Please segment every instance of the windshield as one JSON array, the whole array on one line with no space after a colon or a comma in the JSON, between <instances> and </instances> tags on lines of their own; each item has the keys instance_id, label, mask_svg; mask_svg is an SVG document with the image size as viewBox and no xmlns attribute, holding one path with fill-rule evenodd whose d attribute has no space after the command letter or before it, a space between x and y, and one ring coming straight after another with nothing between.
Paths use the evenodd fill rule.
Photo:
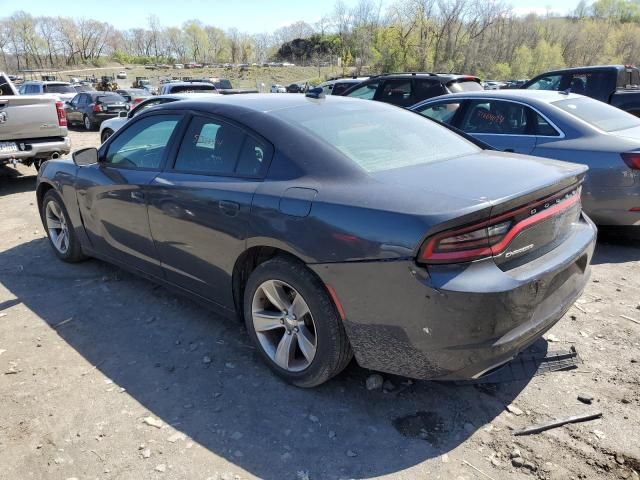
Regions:
<instances>
[{"instance_id":1,"label":"windshield","mask_svg":"<svg viewBox=\"0 0 640 480\"><path fill-rule=\"evenodd\" d=\"M215 85L175 85L170 88L170 93L208 93L216 90Z\"/></svg>"},{"instance_id":2,"label":"windshield","mask_svg":"<svg viewBox=\"0 0 640 480\"><path fill-rule=\"evenodd\" d=\"M608 132L632 128L640 126L640 119L622 110L599 101L589 98L583 97L553 102L553 105L570 114L601 130Z\"/></svg>"},{"instance_id":3,"label":"windshield","mask_svg":"<svg viewBox=\"0 0 640 480\"><path fill-rule=\"evenodd\" d=\"M454 133L430 120L405 110L380 104L376 102L356 102L364 105L355 105L351 103L327 105L324 112L312 106L274 111L273 114L289 122L304 128L317 137L332 145L367 172L374 172L421 164L425 164L482 151L478 147Z\"/></svg>"},{"instance_id":4,"label":"windshield","mask_svg":"<svg viewBox=\"0 0 640 480\"><path fill-rule=\"evenodd\" d=\"M454 81L448 85L449 90L453 93L467 92L472 91L480 91L484 90L480 83L474 80L463 80L461 81Z\"/></svg>"},{"instance_id":5,"label":"windshield","mask_svg":"<svg viewBox=\"0 0 640 480\"><path fill-rule=\"evenodd\" d=\"M76 91L71 85L61 84L48 84L43 86L43 93L76 93Z\"/></svg>"}]
</instances>

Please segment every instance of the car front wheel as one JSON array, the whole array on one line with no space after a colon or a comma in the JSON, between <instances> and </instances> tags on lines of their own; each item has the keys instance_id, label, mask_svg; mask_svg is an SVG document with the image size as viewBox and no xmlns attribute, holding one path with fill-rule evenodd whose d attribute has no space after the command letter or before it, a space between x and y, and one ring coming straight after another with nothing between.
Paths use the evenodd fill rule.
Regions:
<instances>
[{"instance_id":1,"label":"car front wheel","mask_svg":"<svg viewBox=\"0 0 640 480\"><path fill-rule=\"evenodd\" d=\"M325 287L318 278L301 263L282 257L277 257L258 266L251 274L245 290L244 301L244 313L246 326L252 340L271 369L283 379L299 387L314 387L328 380L342 371L352 358L352 352L344 329L335 306Z\"/></svg>"},{"instance_id":2,"label":"car front wheel","mask_svg":"<svg viewBox=\"0 0 640 480\"><path fill-rule=\"evenodd\" d=\"M42 202L42 218L50 244L53 249L55 254L62 260L71 263L78 262L86 258L82 251L81 247L61 197L53 190L49 190L45 195Z\"/></svg>"}]
</instances>

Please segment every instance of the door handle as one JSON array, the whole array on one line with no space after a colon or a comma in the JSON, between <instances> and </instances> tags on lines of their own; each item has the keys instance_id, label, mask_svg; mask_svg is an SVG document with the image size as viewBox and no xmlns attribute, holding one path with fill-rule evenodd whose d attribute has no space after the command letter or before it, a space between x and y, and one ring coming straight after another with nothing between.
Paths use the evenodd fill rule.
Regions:
<instances>
[{"instance_id":1,"label":"door handle","mask_svg":"<svg viewBox=\"0 0 640 480\"><path fill-rule=\"evenodd\" d=\"M138 202L144 202L145 200L145 196L144 192L138 191L132 191L130 195L132 199Z\"/></svg>"},{"instance_id":2,"label":"door handle","mask_svg":"<svg viewBox=\"0 0 640 480\"><path fill-rule=\"evenodd\" d=\"M238 203L230 201L221 200L219 203L219 209L225 214L231 216L236 216L240 210L240 206Z\"/></svg>"},{"instance_id":3,"label":"door handle","mask_svg":"<svg viewBox=\"0 0 640 480\"><path fill-rule=\"evenodd\" d=\"M504 152L508 152L515 153L514 149L510 148L506 148L508 149L504 149Z\"/></svg>"}]
</instances>

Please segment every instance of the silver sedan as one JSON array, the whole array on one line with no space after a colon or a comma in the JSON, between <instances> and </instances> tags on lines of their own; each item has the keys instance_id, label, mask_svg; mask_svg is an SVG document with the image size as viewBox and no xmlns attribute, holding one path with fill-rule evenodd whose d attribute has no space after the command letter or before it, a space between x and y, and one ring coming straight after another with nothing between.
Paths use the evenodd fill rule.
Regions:
<instances>
[{"instance_id":1,"label":"silver sedan","mask_svg":"<svg viewBox=\"0 0 640 480\"><path fill-rule=\"evenodd\" d=\"M640 225L640 119L605 103L581 95L559 92L520 90L500 90L446 95L430 99L410 107L413 111L453 126L499 150L550 158L589 165L589 170L582 192L584 210L600 225Z\"/></svg>"}]
</instances>

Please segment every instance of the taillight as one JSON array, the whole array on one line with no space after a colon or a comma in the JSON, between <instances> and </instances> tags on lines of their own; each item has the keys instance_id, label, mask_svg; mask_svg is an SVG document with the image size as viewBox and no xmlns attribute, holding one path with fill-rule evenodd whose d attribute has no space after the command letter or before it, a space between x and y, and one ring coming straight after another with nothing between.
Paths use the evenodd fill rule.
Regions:
<instances>
[{"instance_id":1,"label":"taillight","mask_svg":"<svg viewBox=\"0 0 640 480\"><path fill-rule=\"evenodd\" d=\"M498 255L506 249L515 236L524 230L580 202L581 187L575 188L566 190L547 198L502 214L495 218L440 233L427 239L422 246L418 258L418 262L430 264L467 262Z\"/></svg>"},{"instance_id":2,"label":"taillight","mask_svg":"<svg viewBox=\"0 0 640 480\"><path fill-rule=\"evenodd\" d=\"M141 98L138 98L134 99L133 103L136 104L141 103L139 102L143 101L143 98L139 97Z\"/></svg>"},{"instance_id":3,"label":"taillight","mask_svg":"<svg viewBox=\"0 0 640 480\"><path fill-rule=\"evenodd\" d=\"M103 105L96 103L95 103L92 108L93 113L94 112L98 112L98 113L103 111Z\"/></svg>"},{"instance_id":4,"label":"taillight","mask_svg":"<svg viewBox=\"0 0 640 480\"><path fill-rule=\"evenodd\" d=\"M640 170L640 153L632 152L628 153L622 153L621 155L624 162L630 167L628 168Z\"/></svg>"},{"instance_id":5,"label":"taillight","mask_svg":"<svg viewBox=\"0 0 640 480\"><path fill-rule=\"evenodd\" d=\"M67 125L67 121L63 102L59 101L56 101L55 106L56 106L56 110L58 121L58 125L61 127L66 127Z\"/></svg>"}]
</instances>

